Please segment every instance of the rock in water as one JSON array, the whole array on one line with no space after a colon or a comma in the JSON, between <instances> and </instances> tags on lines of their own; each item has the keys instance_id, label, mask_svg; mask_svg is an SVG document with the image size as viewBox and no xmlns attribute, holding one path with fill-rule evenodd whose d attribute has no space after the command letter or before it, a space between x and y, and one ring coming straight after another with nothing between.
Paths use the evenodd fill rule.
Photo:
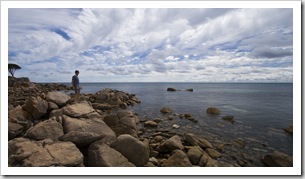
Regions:
<instances>
[{"instance_id":1,"label":"rock in water","mask_svg":"<svg viewBox=\"0 0 305 179\"><path fill-rule=\"evenodd\" d=\"M209 107L206 112L209 114L216 115L220 114L221 113L219 109L215 107Z\"/></svg>"},{"instance_id":2,"label":"rock in water","mask_svg":"<svg viewBox=\"0 0 305 179\"><path fill-rule=\"evenodd\" d=\"M172 91L170 92L178 91L174 88L169 87L168 89L167 87L167 91Z\"/></svg>"},{"instance_id":3,"label":"rock in water","mask_svg":"<svg viewBox=\"0 0 305 179\"><path fill-rule=\"evenodd\" d=\"M173 112L171 108L167 107L165 107L161 109L160 112L164 114L169 114Z\"/></svg>"},{"instance_id":4,"label":"rock in water","mask_svg":"<svg viewBox=\"0 0 305 179\"><path fill-rule=\"evenodd\" d=\"M235 116L225 116L221 118L224 120L230 122L233 124L235 122L234 117Z\"/></svg>"},{"instance_id":5,"label":"rock in water","mask_svg":"<svg viewBox=\"0 0 305 179\"><path fill-rule=\"evenodd\" d=\"M176 129L178 129L180 126L176 124L172 124L174 125L172 127Z\"/></svg>"},{"instance_id":6,"label":"rock in water","mask_svg":"<svg viewBox=\"0 0 305 179\"><path fill-rule=\"evenodd\" d=\"M261 162L265 163L267 166L274 167L293 167L293 158L284 153L278 151L274 151L273 153L265 155Z\"/></svg>"},{"instance_id":7,"label":"rock in water","mask_svg":"<svg viewBox=\"0 0 305 179\"><path fill-rule=\"evenodd\" d=\"M293 133L293 126L290 126L286 128L285 127L284 131L292 135Z\"/></svg>"}]
</instances>

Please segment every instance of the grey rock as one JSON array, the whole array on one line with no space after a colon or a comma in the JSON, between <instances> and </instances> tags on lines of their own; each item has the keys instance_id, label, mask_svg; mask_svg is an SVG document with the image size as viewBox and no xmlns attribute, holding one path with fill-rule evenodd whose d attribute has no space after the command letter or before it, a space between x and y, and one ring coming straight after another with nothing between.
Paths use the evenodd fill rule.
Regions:
<instances>
[{"instance_id":1,"label":"grey rock","mask_svg":"<svg viewBox=\"0 0 305 179\"><path fill-rule=\"evenodd\" d=\"M48 92L46 96L47 101L52 102L56 104L60 107L62 107L66 105L67 103L71 98L70 96L64 93L56 91L52 91L54 92Z\"/></svg>"},{"instance_id":2,"label":"grey rock","mask_svg":"<svg viewBox=\"0 0 305 179\"><path fill-rule=\"evenodd\" d=\"M161 152L170 152L174 150L182 150L184 149L184 145L183 147L181 139L178 135L176 135L174 136L169 139L168 139L162 143L161 144L158 148L158 151Z\"/></svg>"},{"instance_id":3,"label":"grey rock","mask_svg":"<svg viewBox=\"0 0 305 179\"><path fill-rule=\"evenodd\" d=\"M58 138L64 134L62 125L58 122L54 120L48 120L41 122L29 129L26 134L26 137L28 137L35 140L41 140L49 138L55 141L59 139Z\"/></svg>"},{"instance_id":4,"label":"grey rock","mask_svg":"<svg viewBox=\"0 0 305 179\"><path fill-rule=\"evenodd\" d=\"M124 156L132 163L137 166L144 166L144 164L146 164L149 158L149 150L148 146L144 145L143 142L142 142L128 134L125 134L118 136L117 140L110 145L111 148L113 148L118 151Z\"/></svg>"},{"instance_id":5,"label":"grey rock","mask_svg":"<svg viewBox=\"0 0 305 179\"><path fill-rule=\"evenodd\" d=\"M290 156L282 152L276 151L274 151L270 154L268 154L263 157L262 162L266 164L267 166L274 167L293 167L293 158Z\"/></svg>"},{"instance_id":6,"label":"grey rock","mask_svg":"<svg viewBox=\"0 0 305 179\"><path fill-rule=\"evenodd\" d=\"M127 158L126 158L119 152L105 144L97 145L99 144L93 144L89 147L88 156L88 166L91 167L134 167L135 165L129 162Z\"/></svg>"},{"instance_id":7,"label":"grey rock","mask_svg":"<svg viewBox=\"0 0 305 179\"><path fill-rule=\"evenodd\" d=\"M163 167L192 167L192 165L187 156L183 151L179 150L178 150L160 165Z\"/></svg>"}]
</instances>

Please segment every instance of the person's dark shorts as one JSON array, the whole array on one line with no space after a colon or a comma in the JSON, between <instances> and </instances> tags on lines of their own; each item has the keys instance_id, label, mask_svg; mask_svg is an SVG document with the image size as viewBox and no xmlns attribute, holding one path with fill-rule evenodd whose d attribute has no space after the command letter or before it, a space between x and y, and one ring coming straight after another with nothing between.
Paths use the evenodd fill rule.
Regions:
<instances>
[{"instance_id":1,"label":"person's dark shorts","mask_svg":"<svg viewBox=\"0 0 305 179\"><path fill-rule=\"evenodd\" d=\"M74 91L75 89L75 94L80 94L80 87L78 86L79 87L75 87L75 88Z\"/></svg>"}]
</instances>

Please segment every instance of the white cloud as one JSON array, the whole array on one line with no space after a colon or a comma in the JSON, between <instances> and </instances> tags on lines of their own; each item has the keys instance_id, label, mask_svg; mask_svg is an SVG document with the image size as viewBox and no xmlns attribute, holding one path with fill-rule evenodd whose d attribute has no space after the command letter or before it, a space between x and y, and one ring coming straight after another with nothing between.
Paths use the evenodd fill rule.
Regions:
<instances>
[{"instance_id":1,"label":"white cloud","mask_svg":"<svg viewBox=\"0 0 305 179\"><path fill-rule=\"evenodd\" d=\"M32 73L44 69L39 67L41 63L51 67L52 75L48 75L48 81L66 80L70 82L70 76L66 77L70 70L72 75L75 69L81 70L83 79L90 81L98 81L101 74L107 76L107 80L170 81L285 81L292 81L292 9L198 9L117 9L109 8L105 9L9 9L9 61L19 64L25 69L22 73L38 81L47 80L38 76L32 77ZM255 69L255 74L252 70L248 69Z\"/></svg>"}]
</instances>

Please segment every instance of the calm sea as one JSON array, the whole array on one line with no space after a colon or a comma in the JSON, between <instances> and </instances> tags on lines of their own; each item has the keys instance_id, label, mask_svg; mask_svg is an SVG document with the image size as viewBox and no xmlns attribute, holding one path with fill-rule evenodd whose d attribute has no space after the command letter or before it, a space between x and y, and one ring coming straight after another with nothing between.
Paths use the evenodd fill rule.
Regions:
<instances>
[{"instance_id":1,"label":"calm sea","mask_svg":"<svg viewBox=\"0 0 305 179\"><path fill-rule=\"evenodd\" d=\"M235 139L243 140L246 144L245 150L251 155L256 155L270 152L274 150L282 151L290 155L293 155L293 139L292 135L287 134L283 129L293 124L293 83L82 83L82 93L94 93L104 88L111 88L134 94L143 102L130 108L138 114L139 118L165 118L160 112L161 107L171 107L175 113L179 114L184 113L191 113L198 123L194 123L190 121L177 118L165 127L171 127L172 123L179 125L181 129L175 129L179 134L179 131L190 131L202 136L209 136L212 140L222 142L229 142ZM211 116L206 114L206 109L212 106L217 107L221 112L221 116ZM233 115L236 122L232 124L220 118L226 115ZM182 91L172 92L168 92L167 87L171 87ZM184 91L185 89L193 88L193 92Z\"/></svg>"}]
</instances>

